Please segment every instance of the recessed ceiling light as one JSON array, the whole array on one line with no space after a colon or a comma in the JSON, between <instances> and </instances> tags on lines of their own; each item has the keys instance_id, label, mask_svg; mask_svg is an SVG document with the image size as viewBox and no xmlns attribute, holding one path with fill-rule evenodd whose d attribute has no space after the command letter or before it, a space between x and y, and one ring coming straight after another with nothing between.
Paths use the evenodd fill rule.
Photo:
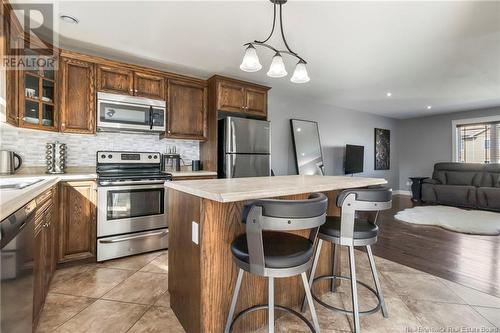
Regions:
<instances>
[{"instance_id":1,"label":"recessed ceiling light","mask_svg":"<svg viewBox=\"0 0 500 333\"><path fill-rule=\"evenodd\" d=\"M387 97L391 97L392 95L392 93L391 92L387 92L386 95Z\"/></svg>"},{"instance_id":2,"label":"recessed ceiling light","mask_svg":"<svg viewBox=\"0 0 500 333\"><path fill-rule=\"evenodd\" d=\"M427 110L433 109L431 108L433 107L429 105L425 108L427 108Z\"/></svg>"},{"instance_id":3,"label":"recessed ceiling light","mask_svg":"<svg viewBox=\"0 0 500 333\"><path fill-rule=\"evenodd\" d=\"M75 24L79 23L79 20L75 17L70 15L62 14L61 13L60 18L61 20L67 23L70 23Z\"/></svg>"}]
</instances>

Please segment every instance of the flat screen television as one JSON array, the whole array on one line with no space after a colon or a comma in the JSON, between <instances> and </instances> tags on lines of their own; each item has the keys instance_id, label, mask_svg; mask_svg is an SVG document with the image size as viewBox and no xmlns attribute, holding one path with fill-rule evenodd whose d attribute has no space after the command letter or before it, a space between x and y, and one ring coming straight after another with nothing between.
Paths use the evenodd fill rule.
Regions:
<instances>
[{"instance_id":1,"label":"flat screen television","mask_svg":"<svg viewBox=\"0 0 500 333\"><path fill-rule=\"evenodd\" d=\"M359 173L363 172L364 162L364 146L350 145L346 145L345 169L345 174L350 174Z\"/></svg>"}]
</instances>

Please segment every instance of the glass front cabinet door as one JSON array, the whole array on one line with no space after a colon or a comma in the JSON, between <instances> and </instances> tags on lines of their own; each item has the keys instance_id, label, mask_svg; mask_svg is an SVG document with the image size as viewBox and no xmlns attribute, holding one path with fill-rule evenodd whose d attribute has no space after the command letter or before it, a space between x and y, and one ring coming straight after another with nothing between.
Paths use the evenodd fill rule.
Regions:
<instances>
[{"instance_id":1,"label":"glass front cabinet door","mask_svg":"<svg viewBox=\"0 0 500 333\"><path fill-rule=\"evenodd\" d=\"M58 131L58 124L57 103L56 99L57 93L57 73L54 69L41 66L37 67L23 68L18 71L19 75L19 102L18 106L19 118L19 126L24 127L54 131ZM27 56L36 56L40 55L45 56L42 52L34 51L27 49L21 51Z\"/></svg>"}]
</instances>

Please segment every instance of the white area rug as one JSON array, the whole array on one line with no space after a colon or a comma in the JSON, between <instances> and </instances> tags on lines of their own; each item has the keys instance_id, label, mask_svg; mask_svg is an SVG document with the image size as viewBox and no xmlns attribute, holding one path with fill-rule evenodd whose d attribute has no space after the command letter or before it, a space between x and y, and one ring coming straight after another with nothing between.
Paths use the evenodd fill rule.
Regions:
<instances>
[{"instance_id":1,"label":"white area rug","mask_svg":"<svg viewBox=\"0 0 500 333\"><path fill-rule=\"evenodd\" d=\"M394 218L402 221L414 224L429 225L439 226L448 230L470 234L487 235L500 235L500 213L476 210L466 210L458 208L438 205L439 206L422 206L406 209L397 213Z\"/></svg>"}]
</instances>

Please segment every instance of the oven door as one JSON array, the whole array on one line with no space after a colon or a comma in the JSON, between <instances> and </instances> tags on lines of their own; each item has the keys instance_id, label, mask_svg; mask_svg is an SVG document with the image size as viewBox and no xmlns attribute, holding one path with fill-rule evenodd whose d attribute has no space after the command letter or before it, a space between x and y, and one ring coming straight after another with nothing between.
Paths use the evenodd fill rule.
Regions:
<instances>
[{"instance_id":1,"label":"oven door","mask_svg":"<svg viewBox=\"0 0 500 333\"><path fill-rule=\"evenodd\" d=\"M153 105L153 101L149 104L136 104L128 102L106 100L102 99L98 101L98 114L97 125L99 130L127 130L136 131L159 132L165 132L166 124L165 114L166 108L158 105Z\"/></svg>"},{"instance_id":2,"label":"oven door","mask_svg":"<svg viewBox=\"0 0 500 333\"><path fill-rule=\"evenodd\" d=\"M98 187L98 209L97 232L98 237L121 234L167 227L166 200L166 191L163 183L159 184L149 185L111 186L102 186Z\"/></svg>"}]
</instances>

